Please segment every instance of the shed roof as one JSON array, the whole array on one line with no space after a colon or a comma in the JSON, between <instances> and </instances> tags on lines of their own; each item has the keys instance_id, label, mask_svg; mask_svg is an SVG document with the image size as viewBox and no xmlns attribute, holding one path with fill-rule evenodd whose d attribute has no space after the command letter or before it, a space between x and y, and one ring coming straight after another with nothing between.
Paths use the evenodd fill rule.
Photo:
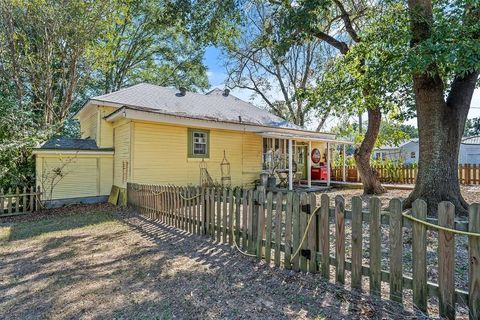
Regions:
<instances>
[{"instance_id":1,"label":"shed roof","mask_svg":"<svg viewBox=\"0 0 480 320\"><path fill-rule=\"evenodd\" d=\"M145 83L141 83L118 91L103 95L94 97L90 100L94 103L99 104L105 103L141 109L150 109L173 115L194 117L199 119L219 121L238 122L281 128L294 129L301 130L302 128L283 119L267 111L257 107L230 94L224 95L224 91L219 89L214 89L206 94L187 92L183 96L175 89Z\"/></svg>"},{"instance_id":2,"label":"shed roof","mask_svg":"<svg viewBox=\"0 0 480 320\"><path fill-rule=\"evenodd\" d=\"M99 148L97 145L95 140L91 139L85 139L65 138L62 137L58 138L54 138L44 143L39 149L52 150L81 150L102 151L112 151L114 148Z\"/></svg>"}]
</instances>

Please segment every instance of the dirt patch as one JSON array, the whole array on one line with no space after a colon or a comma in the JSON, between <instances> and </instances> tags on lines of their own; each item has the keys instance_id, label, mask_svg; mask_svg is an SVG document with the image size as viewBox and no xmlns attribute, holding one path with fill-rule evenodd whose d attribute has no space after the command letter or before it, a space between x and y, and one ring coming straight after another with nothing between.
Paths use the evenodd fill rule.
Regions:
<instances>
[{"instance_id":1,"label":"dirt patch","mask_svg":"<svg viewBox=\"0 0 480 320\"><path fill-rule=\"evenodd\" d=\"M61 319L69 318L90 319L118 318L125 319L139 318L178 319L356 319L389 319L422 318L392 302L383 301L358 291L351 291L327 281L316 275L298 273L280 268L273 268L252 258L247 258L228 246L216 243L199 236L193 236L127 211L113 212L97 206L76 214L60 212L60 216L43 218L32 221L18 220L0 224L2 234L0 252L0 319L34 319L38 318ZM29 225L36 232L27 233ZM65 222L61 217L68 217L69 223Z\"/></svg>"}]
</instances>

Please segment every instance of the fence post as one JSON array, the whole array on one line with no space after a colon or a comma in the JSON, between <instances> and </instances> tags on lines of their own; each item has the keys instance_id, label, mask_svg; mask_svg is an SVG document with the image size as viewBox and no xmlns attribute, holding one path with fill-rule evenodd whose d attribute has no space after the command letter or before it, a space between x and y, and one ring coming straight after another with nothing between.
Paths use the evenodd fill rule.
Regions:
<instances>
[{"instance_id":1,"label":"fence post","mask_svg":"<svg viewBox=\"0 0 480 320\"><path fill-rule=\"evenodd\" d=\"M308 239L307 237L308 245L308 249L310 250L309 267L309 272L314 273L318 271L318 266L316 257L317 247L317 221L318 213L315 213L314 217L310 216L314 214L316 207L316 195L313 193L308 194L309 202L309 206L310 214L308 218L312 219L311 222L310 227L308 231Z\"/></svg>"},{"instance_id":2,"label":"fence post","mask_svg":"<svg viewBox=\"0 0 480 320\"><path fill-rule=\"evenodd\" d=\"M275 236L274 243L275 241L274 261L276 266L280 266L281 248L281 241L282 219L283 221L282 216L283 194L282 192L278 192L276 196L276 200L275 221Z\"/></svg>"},{"instance_id":3,"label":"fence post","mask_svg":"<svg viewBox=\"0 0 480 320\"><path fill-rule=\"evenodd\" d=\"M299 248L300 242L301 233L300 226L300 194L295 192L293 194L292 211L293 209L292 216L292 230L293 254ZM299 254L292 258L292 266L293 270L298 271L300 270L299 265Z\"/></svg>"},{"instance_id":4,"label":"fence post","mask_svg":"<svg viewBox=\"0 0 480 320\"><path fill-rule=\"evenodd\" d=\"M480 237L469 236L468 240L469 242L469 303L468 301L469 309L470 319L480 319ZM480 233L480 204L477 203L470 205L469 212L469 232Z\"/></svg>"},{"instance_id":5,"label":"fence post","mask_svg":"<svg viewBox=\"0 0 480 320\"><path fill-rule=\"evenodd\" d=\"M264 204L265 198L265 193L263 188L258 188L258 199L257 222L257 232L256 237L257 235L256 244L256 250L257 258L260 259L263 257L263 238L265 218Z\"/></svg>"},{"instance_id":6,"label":"fence post","mask_svg":"<svg viewBox=\"0 0 480 320\"><path fill-rule=\"evenodd\" d=\"M321 273L324 278L329 279L330 275L330 245L329 232L330 234L329 225L329 196L326 194L322 194L321 199L320 219L319 234L319 241L321 248Z\"/></svg>"},{"instance_id":7,"label":"fence post","mask_svg":"<svg viewBox=\"0 0 480 320\"><path fill-rule=\"evenodd\" d=\"M358 196L352 197L352 235L351 233L352 240L352 268L351 272L352 282L352 288L361 289L362 273L362 237L363 233L362 212L362 199Z\"/></svg>"},{"instance_id":8,"label":"fence post","mask_svg":"<svg viewBox=\"0 0 480 320\"><path fill-rule=\"evenodd\" d=\"M439 301L440 316L450 319L455 319L455 307L454 292L455 294L454 277L455 270L454 261L455 239L453 233L439 229L438 236L438 262L440 298ZM442 202L438 204L438 225L449 228L454 228L455 224L454 220L455 216L455 208L453 204L449 202Z\"/></svg>"},{"instance_id":9,"label":"fence post","mask_svg":"<svg viewBox=\"0 0 480 320\"><path fill-rule=\"evenodd\" d=\"M336 281L344 284L345 280L345 211L345 200L343 196L337 195L335 198L335 245L336 267Z\"/></svg>"},{"instance_id":10,"label":"fence post","mask_svg":"<svg viewBox=\"0 0 480 320\"><path fill-rule=\"evenodd\" d=\"M402 201L399 199L391 199L389 205L389 210L390 214L389 225L390 247L390 300L402 303L403 293L403 284L402 261L403 244L402 239L403 220L402 213Z\"/></svg>"},{"instance_id":11,"label":"fence post","mask_svg":"<svg viewBox=\"0 0 480 320\"><path fill-rule=\"evenodd\" d=\"M287 269L291 269L292 240L292 208L293 196L293 192L288 192L286 196L286 207L285 230L285 256L284 260L285 268Z\"/></svg>"},{"instance_id":12,"label":"fence post","mask_svg":"<svg viewBox=\"0 0 480 320\"><path fill-rule=\"evenodd\" d=\"M248 211L249 213L248 206L248 192L245 188L242 193L243 193L242 202L242 246L243 250L247 250L248 248Z\"/></svg>"},{"instance_id":13,"label":"fence post","mask_svg":"<svg viewBox=\"0 0 480 320\"><path fill-rule=\"evenodd\" d=\"M254 236L256 224L255 221L255 217L254 212L256 212L254 209L255 205L254 204L254 191L249 189L248 194L248 226L247 230L248 234L247 239L248 237L248 251L250 254L254 254L255 250Z\"/></svg>"},{"instance_id":14,"label":"fence post","mask_svg":"<svg viewBox=\"0 0 480 320\"><path fill-rule=\"evenodd\" d=\"M412 247L413 281L413 299L414 305L422 311L427 313L427 279L426 256L426 226L417 222L413 222L412 231L412 236L413 240ZM412 215L416 218L423 220L425 220L427 216L427 205L425 201L420 199L414 201L412 208Z\"/></svg>"},{"instance_id":15,"label":"fence post","mask_svg":"<svg viewBox=\"0 0 480 320\"><path fill-rule=\"evenodd\" d=\"M273 194L271 191L267 193L267 200L266 221L266 233L265 254L265 258L267 265L269 265L271 260L271 254L272 232L272 222L273 200Z\"/></svg>"},{"instance_id":16,"label":"fence post","mask_svg":"<svg viewBox=\"0 0 480 320\"><path fill-rule=\"evenodd\" d=\"M223 204L222 213L223 219L222 231L223 239L223 243L227 243L227 239L228 219L228 201L229 199L227 197L228 189L226 188L222 188L223 190L222 196L223 200Z\"/></svg>"},{"instance_id":17,"label":"fence post","mask_svg":"<svg viewBox=\"0 0 480 320\"><path fill-rule=\"evenodd\" d=\"M303 237L304 237L305 233L308 233L307 227L308 213L307 215L308 198L306 193L302 192L300 195L300 205L301 203L300 210L300 228L299 241L302 241ZM300 260L300 270L304 272L308 271L307 257L302 254L302 251L299 252ZM307 250L308 244L307 244L306 237L301 246L301 250Z\"/></svg>"},{"instance_id":18,"label":"fence post","mask_svg":"<svg viewBox=\"0 0 480 320\"><path fill-rule=\"evenodd\" d=\"M372 197L369 202L370 220L370 227L369 231L370 237L370 290L371 294L376 295L380 295L381 291L381 220L381 203L380 199L376 197Z\"/></svg>"}]
</instances>

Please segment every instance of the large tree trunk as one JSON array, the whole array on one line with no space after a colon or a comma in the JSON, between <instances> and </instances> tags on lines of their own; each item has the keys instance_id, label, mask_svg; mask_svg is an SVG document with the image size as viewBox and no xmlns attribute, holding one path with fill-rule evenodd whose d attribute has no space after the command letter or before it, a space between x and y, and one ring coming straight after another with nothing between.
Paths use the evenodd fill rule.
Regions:
<instances>
[{"instance_id":1,"label":"large tree trunk","mask_svg":"<svg viewBox=\"0 0 480 320\"><path fill-rule=\"evenodd\" d=\"M457 78L453 81L451 90L447 100L445 102L443 83L439 77L432 78L425 75L414 76L414 87L417 111L417 116L419 135L419 165L415 188L405 202L405 207L410 207L413 201L420 198L426 201L429 215L436 215L438 203L442 201L450 201L455 205L457 214L467 215L468 206L461 193L458 177L458 161L460 145L469 108L478 73L471 73L466 76Z\"/></svg>"},{"instance_id":2,"label":"large tree trunk","mask_svg":"<svg viewBox=\"0 0 480 320\"><path fill-rule=\"evenodd\" d=\"M419 165L415 188L404 203L404 207L410 207L413 201L420 198L427 202L429 215L436 215L438 203L442 201L450 201L455 205L457 214L467 214L468 206L461 194L458 178L458 159L460 144L474 89L479 73L475 71L456 76L452 82L449 94L445 102L445 86L439 74L437 65L433 61L425 71L413 75L413 86L415 97L419 135ZM433 25L432 0L409 0L412 38L411 43L412 47L429 40L431 36L431 29ZM480 15L480 11L476 11L476 15Z\"/></svg>"},{"instance_id":3,"label":"large tree trunk","mask_svg":"<svg viewBox=\"0 0 480 320\"><path fill-rule=\"evenodd\" d=\"M375 170L370 166L371 155L380 129L381 117L381 111L378 107L377 109L368 109L368 126L363 140L359 148L356 149L354 156L363 186L364 194L381 194L386 191L378 179Z\"/></svg>"}]
</instances>

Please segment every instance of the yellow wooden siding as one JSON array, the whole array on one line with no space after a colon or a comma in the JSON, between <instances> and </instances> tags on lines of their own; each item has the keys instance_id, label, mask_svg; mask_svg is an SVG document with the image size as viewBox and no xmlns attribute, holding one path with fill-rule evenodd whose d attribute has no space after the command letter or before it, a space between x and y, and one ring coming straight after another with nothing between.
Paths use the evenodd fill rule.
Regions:
<instances>
[{"instance_id":1,"label":"yellow wooden siding","mask_svg":"<svg viewBox=\"0 0 480 320\"><path fill-rule=\"evenodd\" d=\"M188 185L198 185L200 181L200 166L201 159L192 159L187 157L188 128L179 126L145 123L137 122L134 127L133 174L133 181L139 183ZM225 149L227 158L230 163L232 185L238 186L250 184L257 178L261 170L261 154L262 150L261 137L254 134L235 131L215 130L211 129L210 134L210 157L205 159L209 173L214 181L221 183L221 171L220 164L223 158L223 153Z\"/></svg>"},{"instance_id":2,"label":"yellow wooden siding","mask_svg":"<svg viewBox=\"0 0 480 320\"><path fill-rule=\"evenodd\" d=\"M96 196L109 194L112 182L112 169L113 155L69 155L71 154L46 155L38 154L36 158L36 168L37 186L40 186L44 192L44 199L48 200ZM57 174L57 172L61 172L62 178ZM52 188L52 182L56 185Z\"/></svg>"},{"instance_id":3,"label":"yellow wooden siding","mask_svg":"<svg viewBox=\"0 0 480 320\"><path fill-rule=\"evenodd\" d=\"M79 119L80 121L81 138L86 138L95 139L97 138L98 120L98 113L99 112L95 111Z\"/></svg>"},{"instance_id":4,"label":"yellow wooden siding","mask_svg":"<svg viewBox=\"0 0 480 320\"><path fill-rule=\"evenodd\" d=\"M114 128L114 147L115 151L114 160L114 179L113 184L119 187L126 187L126 183L129 179L131 167L130 158L130 123L127 123ZM125 173L125 165L127 171Z\"/></svg>"},{"instance_id":5,"label":"yellow wooden siding","mask_svg":"<svg viewBox=\"0 0 480 320\"><path fill-rule=\"evenodd\" d=\"M98 107L99 113L99 132L97 142L98 147L113 147L113 125L105 120L104 117L110 114L118 108L111 107L102 106Z\"/></svg>"}]
</instances>

